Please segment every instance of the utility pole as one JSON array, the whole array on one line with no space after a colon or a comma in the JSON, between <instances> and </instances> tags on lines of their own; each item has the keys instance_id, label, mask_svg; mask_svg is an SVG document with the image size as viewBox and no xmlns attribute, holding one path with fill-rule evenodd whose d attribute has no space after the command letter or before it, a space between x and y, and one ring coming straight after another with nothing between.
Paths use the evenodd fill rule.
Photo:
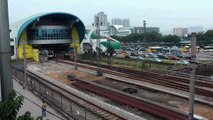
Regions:
<instances>
[{"instance_id":1,"label":"utility pole","mask_svg":"<svg viewBox=\"0 0 213 120\"><path fill-rule=\"evenodd\" d=\"M4 101L8 99L9 92L10 93L13 89L13 85L11 69L11 56L10 45L9 28L8 10L8 4L7 0L0 0L0 70L1 90L2 100Z\"/></svg>"},{"instance_id":2,"label":"utility pole","mask_svg":"<svg viewBox=\"0 0 213 120\"><path fill-rule=\"evenodd\" d=\"M147 45L146 40L146 21L144 19L143 23L144 35L144 42L145 46L147 46L146 43Z\"/></svg>"},{"instance_id":3,"label":"utility pole","mask_svg":"<svg viewBox=\"0 0 213 120\"><path fill-rule=\"evenodd\" d=\"M192 33L191 36L191 53L190 68L191 72L190 73L190 92L189 107L189 120L194 120L194 102L195 86L195 74L197 66L196 59L196 33Z\"/></svg>"},{"instance_id":4,"label":"utility pole","mask_svg":"<svg viewBox=\"0 0 213 120\"><path fill-rule=\"evenodd\" d=\"M91 59L90 57L91 62L93 62L93 57L92 59L93 55L93 42L91 38L90 41L90 52L89 50L90 55Z\"/></svg>"},{"instance_id":5,"label":"utility pole","mask_svg":"<svg viewBox=\"0 0 213 120\"><path fill-rule=\"evenodd\" d=\"M77 50L76 43L76 39L74 39L74 60L75 66L75 70L77 70Z\"/></svg>"},{"instance_id":6,"label":"utility pole","mask_svg":"<svg viewBox=\"0 0 213 120\"><path fill-rule=\"evenodd\" d=\"M111 52L112 48L111 41L109 37L107 37L107 39L109 43L109 47L108 50L110 47L110 51L107 51L110 53L108 53L109 55L108 60L109 58L109 63L111 66L112 62L112 58L111 54L112 50ZM114 50L114 49L113 48L113 50ZM114 55L114 52L113 53Z\"/></svg>"},{"instance_id":7,"label":"utility pole","mask_svg":"<svg viewBox=\"0 0 213 120\"><path fill-rule=\"evenodd\" d=\"M77 52L76 39L73 40L74 44L74 58L75 70L77 70ZM77 19L71 23L71 31L72 29L72 28L74 24L79 22L81 20Z\"/></svg>"},{"instance_id":8,"label":"utility pole","mask_svg":"<svg viewBox=\"0 0 213 120\"><path fill-rule=\"evenodd\" d=\"M24 80L23 89L27 88L26 87L27 81L27 76L26 78L27 73L26 75L27 71L27 67L26 60L26 41L23 41L23 62L24 76Z\"/></svg>"},{"instance_id":9,"label":"utility pole","mask_svg":"<svg viewBox=\"0 0 213 120\"><path fill-rule=\"evenodd\" d=\"M99 18L100 17L96 17L96 23L97 31L96 31L98 39L97 37L97 41L96 51L97 55L97 76L102 76L103 75L101 67L101 63L99 62L101 62L100 49L100 37L99 39L100 35L100 25L103 23L100 23Z\"/></svg>"},{"instance_id":10,"label":"utility pole","mask_svg":"<svg viewBox=\"0 0 213 120\"><path fill-rule=\"evenodd\" d=\"M90 37L90 52L89 50L90 56L90 60L92 64L93 62L93 41ZM95 26L93 22L92 26Z\"/></svg>"}]
</instances>

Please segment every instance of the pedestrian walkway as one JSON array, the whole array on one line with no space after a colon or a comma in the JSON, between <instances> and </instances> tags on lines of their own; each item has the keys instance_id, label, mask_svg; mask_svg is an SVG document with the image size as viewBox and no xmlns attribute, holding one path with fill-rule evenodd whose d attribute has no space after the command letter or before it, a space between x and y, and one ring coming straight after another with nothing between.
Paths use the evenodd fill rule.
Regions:
<instances>
[{"instance_id":1,"label":"pedestrian walkway","mask_svg":"<svg viewBox=\"0 0 213 120\"><path fill-rule=\"evenodd\" d=\"M26 111L30 111L33 117L35 118L42 115L41 104L42 106L42 100L33 93L31 92L27 89L23 89L23 88L17 81L13 80L13 86L17 93L18 96L20 94L25 97L24 100L24 102L21 109L19 111L18 116L23 115ZM43 118L45 119L43 120L67 120L64 117L51 107L49 105L47 108L47 116Z\"/></svg>"}]
</instances>

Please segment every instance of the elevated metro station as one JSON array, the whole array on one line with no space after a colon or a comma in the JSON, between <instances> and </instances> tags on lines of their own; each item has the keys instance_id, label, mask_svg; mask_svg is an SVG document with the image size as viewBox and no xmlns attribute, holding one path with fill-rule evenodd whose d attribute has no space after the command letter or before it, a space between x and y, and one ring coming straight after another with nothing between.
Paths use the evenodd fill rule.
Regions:
<instances>
[{"instance_id":1,"label":"elevated metro station","mask_svg":"<svg viewBox=\"0 0 213 120\"><path fill-rule=\"evenodd\" d=\"M26 50L26 58L31 58L35 60L35 61L39 61L39 54L42 50L53 51L56 53L63 53L72 49L75 45L79 54L80 50L80 44L83 39L84 39L85 33L85 27L83 23L77 16L67 13L59 13L53 12L55 13L38 14L18 22L11 25L10 26L10 38L12 55L12 59L23 59L24 45L25 42Z\"/></svg>"}]
</instances>

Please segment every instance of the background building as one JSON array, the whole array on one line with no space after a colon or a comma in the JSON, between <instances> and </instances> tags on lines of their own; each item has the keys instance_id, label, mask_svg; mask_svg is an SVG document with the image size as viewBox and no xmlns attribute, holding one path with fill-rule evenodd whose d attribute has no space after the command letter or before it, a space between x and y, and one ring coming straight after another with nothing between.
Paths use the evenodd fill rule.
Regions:
<instances>
[{"instance_id":1,"label":"background building","mask_svg":"<svg viewBox=\"0 0 213 120\"><path fill-rule=\"evenodd\" d=\"M174 36L175 35L176 35L180 37L187 36L188 34L188 28L174 28L172 32Z\"/></svg>"},{"instance_id":2,"label":"background building","mask_svg":"<svg viewBox=\"0 0 213 120\"><path fill-rule=\"evenodd\" d=\"M86 32L84 40L81 43L81 53L89 52L92 47L93 52L94 51L96 51L97 44L97 40L98 38L96 32L97 28L93 26L87 26L86 28ZM112 38L108 36L108 33L103 34L102 32L109 32L107 31L102 31L101 29L100 33L101 31L101 38L99 39L100 41L100 47L103 52L106 52L107 48L109 48L109 46L112 46L115 50L120 49L121 45L121 43L119 41Z\"/></svg>"},{"instance_id":3,"label":"background building","mask_svg":"<svg viewBox=\"0 0 213 120\"><path fill-rule=\"evenodd\" d=\"M123 25L125 26L123 27L130 27L130 21L131 20L127 19L122 20L124 21Z\"/></svg>"},{"instance_id":4,"label":"background building","mask_svg":"<svg viewBox=\"0 0 213 120\"><path fill-rule=\"evenodd\" d=\"M107 15L103 12L98 12L100 13L96 13L98 14L94 16L94 23L97 28L97 24L96 24L99 19L99 25L103 27L109 27L109 24L107 19Z\"/></svg>"},{"instance_id":5,"label":"background building","mask_svg":"<svg viewBox=\"0 0 213 120\"><path fill-rule=\"evenodd\" d=\"M158 27L146 27L146 33L150 33L155 32L159 33L160 32L160 28ZM144 27L135 27L131 29L131 33L144 33Z\"/></svg>"},{"instance_id":6,"label":"background building","mask_svg":"<svg viewBox=\"0 0 213 120\"><path fill-rule=\"evenodd\" d=\"M130 27L130 20L129 19L125 19L115 18L114 19L113 18L111 22L113 26L114 25L121 25L125 27Z\"/></svg>"},{"instance_id":7,"label":"background building","mask_svg":"<svg viewBox=\"0 0 213 120\"><path fill-rule=\"evenodd\" d=\"M130 28L122 26L123 25L111 25L109 28L109 35L112 36L112 35L119 36L126 36L131 34L131 32Z\"/></svg>"}]
</instances>

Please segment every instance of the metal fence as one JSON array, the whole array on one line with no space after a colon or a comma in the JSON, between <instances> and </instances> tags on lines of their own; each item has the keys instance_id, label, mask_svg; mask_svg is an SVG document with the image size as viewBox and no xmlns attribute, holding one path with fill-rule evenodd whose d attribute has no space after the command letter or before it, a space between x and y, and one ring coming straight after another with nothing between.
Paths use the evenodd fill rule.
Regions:
<instances>
[{"instance_id":1,"label":"metal fence","mask_svg":"<svg viewBox=\"0 0 213 120\"><path fill-rule=\"evenodd\" d=\"M57 86L50 85L42 79L39 78L29 73L27 73L27 79L26 84L28 89L29 89L37 94L48 103L53 107L62 113L67 119L82 120L103 120L104 118L96 113L95 112L95 111L90 110L84 106L82 105L85 104L86 104L86 102L82 100L81 100L75 96L66 95L68 94L66 93L61 91L60 88L56 87ZM13 70L13 75L19 82L24 83L24 77L23 70L14 66L13 65L12 72Z\"/></svg>"},{"instance_id":2,"label":"metal fence","mask_svg":"<svg viewBox=\"0 0 213 120\"><path fill-rule=\"evenodd\" d=\"M171 75L173 75L186 78L190 78L190 73L184 72L186 73L177 71L173 71L168 73ZM209 76L207 76L195 75L195 79L197 80L201 80L206 81L213 82L213 77Z\"/></svg>"},{"instance_id":3,"label":"metal fence","mask_svg":"<svg viewBox=\"0 0 213 120\"><path fill-rule=\"evenodd\" d=\"M164 62L160 62L153 60L142 60L127 58L123 58L113 57L112 60L111 65L117 65L121 67L131 67L135 69L142 70L153 70L151 69L158 70L171 70L178 69L186 67L186 65L171 63ZM93 63L97 63L97 59L96 61L95 56L91 57L92 56L85 54L87 55L83 55L79 56L79 61L85 61L83 60L88 61L89 61ZM108 62L109 57L107 56L102 56L101 59L101 63L104 64L110 64Z\"/></svg>"}]
</instances>

